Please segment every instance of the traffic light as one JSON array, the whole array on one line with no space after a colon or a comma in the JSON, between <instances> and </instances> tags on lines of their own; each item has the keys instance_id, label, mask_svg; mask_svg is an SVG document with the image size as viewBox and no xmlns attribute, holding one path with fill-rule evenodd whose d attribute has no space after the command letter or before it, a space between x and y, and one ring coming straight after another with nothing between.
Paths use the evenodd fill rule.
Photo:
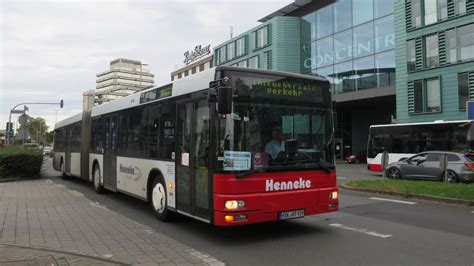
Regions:
<instances>
[{"instance_id":1,"label":"traffic light","mask_svg":"<svg viewBox=\"0 0 474 266\"><path fill-rule=\"evenodd\" d=\"M13 123L11 122L7 122L6 125L6 132L8 132L12 130L13 128Z\"/></svg>"},{"instance_id":2,"label":"traffic light","mask_svg":"<svg viewBox=\"0 0 474 266\"><path fill-rule=\"evenodd\" d=\"M61 98L60 103L60 108L63 108L64 102Z\"/></svg>"}]
</instances>

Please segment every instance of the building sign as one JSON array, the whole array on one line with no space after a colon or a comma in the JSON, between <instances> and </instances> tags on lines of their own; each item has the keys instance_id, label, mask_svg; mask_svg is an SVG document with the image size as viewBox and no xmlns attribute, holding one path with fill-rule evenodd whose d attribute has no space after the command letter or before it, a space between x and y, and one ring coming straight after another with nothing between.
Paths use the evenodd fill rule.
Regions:
<instances>
[{"instance_id":1,"label":"building sign","mask_svg":"<svg viewBox=\"0 0 474 266\"><path fill-rule=\"evenodd\" d=\"M304 55L303 62L304 69L312 69L351 59L354 56L366 55L373 54L375 51L392 49L395 44L395 35L391 33L371 40L367 40L366 42L360 42L344 47L340 47L336 50L329 49L326 51L321 47L316 47L315 51L311 49L310 45L303 46L303 51Z\"/></svg>"},{"instance_id":2,"label":"building sign","mask_svg":"<svg viewBox=\"0 0 474 266\"><path fill-rule=\"evenodd\" d=\"M193 51L188 51L184 53L185 58L184 63L187 64L188 64L194 61L209 54L210 54L210 45L203 47L201 45L197 45Z\"/></svg>"}]
</instances>

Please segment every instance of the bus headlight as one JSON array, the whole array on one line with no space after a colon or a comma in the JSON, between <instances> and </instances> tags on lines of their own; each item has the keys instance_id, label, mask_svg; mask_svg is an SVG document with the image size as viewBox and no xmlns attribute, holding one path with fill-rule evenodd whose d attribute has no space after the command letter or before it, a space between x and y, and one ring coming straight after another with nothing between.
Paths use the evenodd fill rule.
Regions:
<instances>
[{"instance_id":1,"label":"bus headlight","mask_svg":"<svg viewBox=\"0 0 474 266\"><path fill-rule=\"evenodd\" d=\"M225 201L225 208L228 210L233 210L238 209L245 208L245 201L241 200L227 200L229 201Z\"/></svg>"},{"instance_id":2,"label":"bus headlight","mask_svg":"<svg viewBox=\"0 0 474 266\"><path fill-rule=\"evenodd\" d=\"M332 191L334 192L330 193L330 199L334 200L338 199L338 192L336 191Z\"/></svg>"}]
</instances>

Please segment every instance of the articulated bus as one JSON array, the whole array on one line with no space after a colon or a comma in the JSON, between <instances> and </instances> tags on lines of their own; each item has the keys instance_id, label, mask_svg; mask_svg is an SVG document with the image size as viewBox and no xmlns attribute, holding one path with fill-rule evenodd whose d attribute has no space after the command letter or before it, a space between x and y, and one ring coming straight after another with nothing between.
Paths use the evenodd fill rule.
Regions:
<instances>
[{"instance_id":1,"label":"articulated bus","mask_svg":"<svg viewBox=\"0 0 474 266\"><path fill-rule=\"evenodd\" d=\"M92 182L96 192L100 193L105 190L124 193L149 202L155 215L161 220L166 220L177 213L220 226L229 226L295 218L338 210L338 189L336 183L331 96L328 81L316 77L272 71L230 67L217 67L193 75L164 86L150 88L111 102L94 107L90 110L56 123L55 136L54 168L64 175L80 177Z\"/></svg>"},{"instance_id":2,"label":"articulated bus","mask_svg":"<svg viewBox=\"0 0 474 266\"><path fill-rule=\"evenodd\" d=\"M389 157L388 163L396 162L402 158L410 157L420 152L433 150L446 151L452 151L464 153L471 153L474 149L474 121L467 120L461 121L440 121L421 123L389 124L387 125L374 125L370 127L369 132L367 155L367 168L372 171L382 172L382 153L387 150Z\"/></svg>"}]
</instances>

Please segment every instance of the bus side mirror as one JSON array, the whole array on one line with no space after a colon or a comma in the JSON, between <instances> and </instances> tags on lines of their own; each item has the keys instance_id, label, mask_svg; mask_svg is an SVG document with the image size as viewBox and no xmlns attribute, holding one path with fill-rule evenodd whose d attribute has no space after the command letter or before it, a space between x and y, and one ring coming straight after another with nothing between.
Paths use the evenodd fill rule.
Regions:
<instances>
[{"instance_id":1,"label":"bus side mirror","mask_svg":"<svg viewBox=\"0 0 474 266\"><path fill-rule=\"evenodd\" d=\"M217 96L218 113L221 114L228 114L232 112L232 88L230 87L218 87Z\"/></svg>"}]
</instances>

